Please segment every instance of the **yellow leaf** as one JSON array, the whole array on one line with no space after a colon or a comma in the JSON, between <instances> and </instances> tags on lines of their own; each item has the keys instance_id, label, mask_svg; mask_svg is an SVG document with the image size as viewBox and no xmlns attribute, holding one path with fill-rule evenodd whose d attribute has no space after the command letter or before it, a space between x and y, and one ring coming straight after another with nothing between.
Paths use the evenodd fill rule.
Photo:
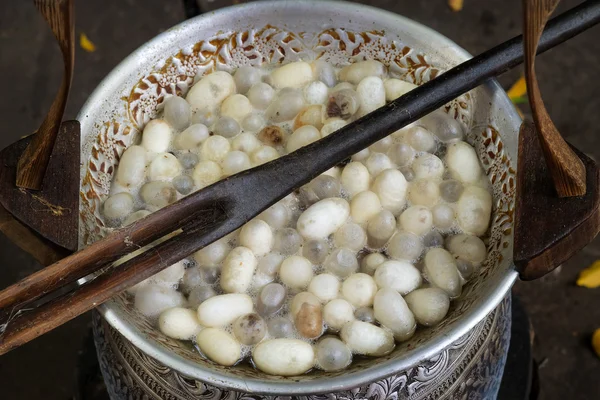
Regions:
<instances>
[{"instance_id":1,"label":"yellow leaf","mask_svg":"<svg viewBox=\"0 0 600 400\"><path fill-rule=\"evenodd\" d=\"M451 9L455 12L461 11L463 7L464 0L448 0L448 4Z\"/></svg>"},{"instance_id":2,"label":"yellow leaf","mask_svg":"<svg viewBox=\"0 0 600 400\"><path fill-rule=\"evenodd\" d=\"M600 287L600 260L594 262L591 266L581 271L576 283L579 286L590 288L595 288Z\"/></svg>"},{"instance_id":3,"label":"yellow leaf","mask_svg":"<svg viewBox=\"0 0 600 400\"><path fill-rule=\"evenodd\" d=\"M600 357L600 329L597 329L594 333L592 337L592 345L597 355Z\"/></svg>"},{"instance_id":4,"label":"yellow leaf","mask_svg":"<svg viewBox=\"0 0 600 400\"><path fill-rule=\"evenodd\" d=\"M523 97L527 92L526 82L524 77L523 76L518 80L517 80L507 92L508 96L511 100L514 100Z\"/></svg>"},{"instance_id":5,"label":"yellow leaf","mask_svg":"<svg viewBox=\"0 0 600 400\"><path fill-rule=\"evenodd\" d=\"M519 97L512 99L513 104L517 105L521 104L525 104L528 103L528 97L526 96L523 96Z\"/></svg>"},{"instance_id":6,"label":"yellow leaf","mask_svg":"<svg viewBox=\"0 0 600 400\"><path fill-rule=\"evenodd\" d=\"M80 45L82 49L88 52L93 52L97 49L93 42L91 42L87 36L83 33L81 33L80 36Z\"/></svg>"}]
</instances>

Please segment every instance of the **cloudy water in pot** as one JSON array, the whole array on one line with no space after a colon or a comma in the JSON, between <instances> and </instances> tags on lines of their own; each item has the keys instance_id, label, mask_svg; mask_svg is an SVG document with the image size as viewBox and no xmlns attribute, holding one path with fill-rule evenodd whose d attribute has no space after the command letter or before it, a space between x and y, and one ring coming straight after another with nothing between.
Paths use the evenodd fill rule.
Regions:
<instances>
[{"instance_id":1,"label":"cloudy water in pot","mask_svg":"<svg viewBox=\"0 0 600 400\"><path fill-rule=\"evenodd\" d=\"M446 316L452 300L460 296L464 284L477 273L487 254L483 239L487 234L492 207L491 187L473 147L464 140L464 126L440 109L376 143L314 179L248 222L245 226L128 290L132 306L147 317L166 337L191 342L203 356L225 367L246 361L267 374L294 376L316 368L330 371L345 369L354 357L376 357L392 352L396 343L410 339L416 330L436 325ZM109 196L103 206L103 215L112 227L129 225L152 212L228 176L265 163L312 143L413 89L416 85L394 78L380 61L361 61L339 68L319 60L264 67L241 67L232 74L219 70L197 78L185 97L166 97L160 115L144 127L140 143L129 147L122 155Z\"/></svg>"}]
</instances>

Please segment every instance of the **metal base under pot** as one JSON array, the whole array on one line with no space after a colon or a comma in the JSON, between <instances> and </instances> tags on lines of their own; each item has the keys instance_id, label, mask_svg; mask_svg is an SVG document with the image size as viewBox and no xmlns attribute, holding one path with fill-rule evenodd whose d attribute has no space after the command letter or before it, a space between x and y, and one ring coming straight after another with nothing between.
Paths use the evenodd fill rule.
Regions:
<instances>
[{"instance_id":1,"label":"metal base under pot","mask_svg":"<svg viewBox=\"0 0 600 400\"><path fill-rule=\"evenodd\" d=\"M499 389L508 351L511 332L511 299L508 295L502 303L471 331L442 352L418 366L382 380L347 391L325 394L313 394L300 397L304 399L386 399L390 398L415 400L452 399L495 399ZM109 393L112 400L139 399L264 399L290 399L290 397L277 397L231 391L188 378L156 361L135 347L107 323L98 313L94 311L93 322L94 337L101 370Z\"/></svg>"}]
</instances>

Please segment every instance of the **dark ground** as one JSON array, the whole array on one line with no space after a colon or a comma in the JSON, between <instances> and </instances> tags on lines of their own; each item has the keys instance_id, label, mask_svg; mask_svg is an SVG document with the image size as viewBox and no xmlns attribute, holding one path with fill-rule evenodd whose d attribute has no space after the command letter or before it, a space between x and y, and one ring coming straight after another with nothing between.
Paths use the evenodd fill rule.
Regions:
<instances>
[{"instance_id":1,"label":"dark ground","mask_svg":"<svg viewBox=\"0 0 600 400\"><path fill-rule=\"evenodd\" d=\"M551 276L535 282L519 282L514 289L529 313L536 333L534 355L540 364L541 400L600 399L600 358L594 355L590 345L591 333L600 326L600 291L576 287L574 283L579 271L600 257L600 240L596 240ZM35 130L45 115L58 87L62 67L59 52L48 28L30 1L0 0L0 74L3 78L4 95L0 97L0 111L3 133L0 137L0 148ZM76 35L84 31L97 46L97 52L87 53L77 47L76 71L65 119L71 119L101 79L125 56L149 39L185 18L183 0L78 0L76 4ZM598 68L600 61L600 28L597 27L540 57L536 68L547 107L557 127L569 141L596 159L600 159L600 144L597 133L600 122L600 106ZM89 327L90 315L84 315L49 334L0 358L0 398L5 400L22 399L64 400L73 397L77 356ZM363 2L407 16L439 31L472 53L478 53L519 33L521 23L520 0L465 0L464 9L458 13L450 12L444 0L377 0ZM38 269L37 263L0 235L0 287L4 287ZM499 78L505 89L518 78L520 71L513 71ZM223 0L202 2L205 10L231 3ZM578 0L563 0L561 10L579 4Z\"/></svg>"}]
</instances>

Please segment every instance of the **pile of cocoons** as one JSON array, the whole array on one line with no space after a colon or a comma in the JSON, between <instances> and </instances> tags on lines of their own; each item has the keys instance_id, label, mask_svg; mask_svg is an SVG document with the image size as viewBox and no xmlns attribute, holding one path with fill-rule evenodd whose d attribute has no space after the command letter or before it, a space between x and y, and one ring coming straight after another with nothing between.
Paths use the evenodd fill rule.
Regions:
<instances>
[{"instance_id":1,"label":"pile of cocoons","mask_svg":"<svg viewBox=\"0 0 600 400\"><path fill-rule=\"evenodd\" d=\"M464 140L464 126L440 109L352 156L349 161L328 171L274 205L238 230L130 289L133 306L170 338L192 342L203 356L225 367L250 360L256 368L270 375L298 376L314 368L333 372L350 366L354 355L378 357L391 352L397 343L410 339L418 327L432 327L444 319L454 298L460 297L463 285L476 274L488 255L482 238L487 234L492 208L491 188L474 148ZM264 67L241 67L234 72L216 71L199 77L184 97L165 97L158 116L145 125L139 143L125 149L115 174L109 198L104 202L102 211L107 224L116 227L126 226L183 197L234 174L264 164L318 140L413 89L415 85L393 77L382 63L369 59L338 68L319 60Z\"/></svg>"}]
</instances>

